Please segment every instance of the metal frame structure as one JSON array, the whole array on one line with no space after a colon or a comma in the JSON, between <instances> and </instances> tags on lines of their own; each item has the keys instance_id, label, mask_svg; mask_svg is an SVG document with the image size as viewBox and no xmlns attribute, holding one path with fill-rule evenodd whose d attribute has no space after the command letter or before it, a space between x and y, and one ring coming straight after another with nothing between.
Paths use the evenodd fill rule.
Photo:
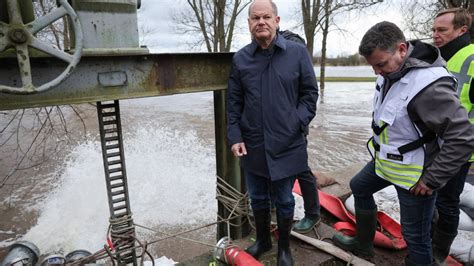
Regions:
<instances>
[{"instance_id":1,"label":"metal frame structure","mask_svg":"<svg viewBox=\"0 0 474 266\"><path fill-rule=\"evenodd\" d=\"M226 109L225 90L233 53L152 54L147 49L138 47L138 34L136 22L136 10L140 0L70 0L82 25L94 25L80 35L84 40L82 55L79 63L72 68L66 64L70 62L57 55L64 52L54 52L49 55L32 51L22 46L14 51L0 45L0 86L18 87L22 84L46 84L62 74L65 68L68 69L68 77L40 92L26 94L21 92L0 91L0 110L41 107L46 106L97 102L98 115L111 220L119 221L111 227L116 232L134 233L134 229L128 197L127 180L120 121L119 100L125 99L207 91L214 91L214 100L216 151L216 171L219 176L239 191L245 191L245 185L241 180L238 161L229 151L226 136ZM15 23L26 24L33 20L34 25L43 25L42 21L52 21L51 17L34 20L32 9L30 0L19 0L22 15L26 21L15 20ZM237 227L228 232L226 225L218 225L217 240L227 235L236 240L246 235L248 231L246 227ZM0 11L0 38L11 38L4 43L12 43L14 34L4 34L11 31L13 24L6 23ZM19 50L29 52L30 78L25 80ZM123 262L136 264L135 252L121 255ZM218 217L228 217L229 213L222 204L218 202ZM125 41L114 35L110 36L110 32L128 37L136 35L136 39ZM0 0L0 7L12 4L18 0ZM244 218L236 218L230 221L234 224L243 224ZM98 30L97 25L103 25L98 35L91 31ZM120 31L125 28L130 31L129 36ZM121 24L131 24L131 28ZM57 8L63 13L64 8ZM118 25L107 25L114 22ZM65 0L61 0L64 6ZM19 72L16 66L20 66Z\"/></svg>"}]
</instances>

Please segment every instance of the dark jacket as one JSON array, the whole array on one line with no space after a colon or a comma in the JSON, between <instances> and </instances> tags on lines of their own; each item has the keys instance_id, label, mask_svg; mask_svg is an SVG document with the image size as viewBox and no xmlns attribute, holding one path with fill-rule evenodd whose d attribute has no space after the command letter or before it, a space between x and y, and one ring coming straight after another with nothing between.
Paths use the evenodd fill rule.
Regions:
<instances>
[{"instance_id":1,"label":"dark jacket","mask_svg":"<svg viewBox=\"0 0 474 266\"><path fill-rule=\"evenodd\" d=\"M425 165L421 180L432 189L438 189L445 185L449 179L454 177L458 172L461 166L468 161L474 149L474 133L472 125L469 121L465 108L462 107L456 92L456 86L454 78L441 78L424 89L412 100L408 106L408 112L411 119L422 132L433 132L444 141L440 147L436 138L425 145L426 152ZM399 71L389 75L387 84L391 84L402 77L411 70L415 68L421 68L435 66L444 66L445 62L441 57L438 49L431 45L417 41L413 41L409 43L408 55ZM389 88L384 86L384 95Z\"/></svg>"},{"instance_id":2,"label":"dark jacket","mask_svg":"<svg viewBox=\"0 0 474 266\"><path fill-rule=\"evenodd\" d=\"M273 181L300 173L308 169L306 143L305 137L309 124L315 115L318 96L318 90L317 83L310 57L305 47L299 43L285 40L279 33L270 48L263 51L254 40L234 55L232 67L228 83L227 106L228 114L228 139L231 146L236 143L244 142L247 150L247 155L241 158L241 166L245 169L259 175L270 176Z\"/></svg>"}]
</instances>

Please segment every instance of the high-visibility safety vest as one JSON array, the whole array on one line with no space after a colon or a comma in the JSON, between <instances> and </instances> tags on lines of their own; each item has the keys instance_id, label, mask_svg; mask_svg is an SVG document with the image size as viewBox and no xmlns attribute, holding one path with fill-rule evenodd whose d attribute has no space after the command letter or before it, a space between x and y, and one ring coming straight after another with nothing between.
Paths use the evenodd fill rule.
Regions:
<instances>
[{"instance_id":1,"label":"high-visibility safety vest","mask_svg":"<svg viewBox=\"0 0 474 266\"><path fill-rule=\"evenodd\" d=\"M417 183L422 174L424 168L425 154L424 144L435 138L434 133L424 134L411 120L408 113L407 106L416 95L426 87L435 81L442 77L452 77L444 67L431 67L425 68L413 69L398 81L394 83L382 101L381 89L377 89L374 96L373 129L373 137L369 140L368 145L369 150L375 161L375 171L378 176L398 186L408 190ZM378 76L377 83L378 88L383 88L384 77Z\"/></svg>"},{"instance_id":2,"label":"high-visibility safety vest","mask_svg":"<svg viewBox=\"0 0 474 266\"><path fill-rule=\"evenodd\" d=\"M458 82L457 90L462 106L467 110L471 123L474 123L474 106L469 97L471 85L472 80L474 76L474 44L470 44L459 50L455 55L451 57L447 63L447 67L450 72L455 76ZM474 153L469 160L474 163Z\"/></svg>"}]
</instances>

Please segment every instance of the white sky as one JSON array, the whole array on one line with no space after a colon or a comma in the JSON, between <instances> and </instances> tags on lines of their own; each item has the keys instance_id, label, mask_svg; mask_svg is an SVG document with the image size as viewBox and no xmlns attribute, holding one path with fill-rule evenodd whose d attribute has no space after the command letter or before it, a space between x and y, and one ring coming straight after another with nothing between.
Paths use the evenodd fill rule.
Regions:
<instances>
[{"instance_id":1,"label":"white sky","mask_svg":"<svg viewBox=\"0 0 474 266\"><path fill-rule=\"evenodd\" d=\"M173 21L170 17L184 7L188 8L184 0L142 0L142 5L139 11L138 16L140 31L144 31L153 32L147 34L146 42L151 51L155 53L180 52L189 52L206 51L204 50L192 50L186 42L190 37L177 34L173 26ZM363 14L347 13L343 16L337 17L337 24L346 32L334 31L329 33L327 52L329 56L334 57L338 55L349 55L357 53L358 46L361 38L368 28L378 22L385 20L391 21L403 28L401 24L402 18L400 12L395 8L381 4L375 10L364 10ZM289 29L300 34L304 37L302 30L296 27L299 21L296 15L296 11L299 7L300 0L274 0L278 7L281 19L280 24L280 29ZM233 52L247 44L250 38L248 31L246 18L247 11L246 9L240 18L233 43ZM319 52L321 48L321 36L316 36L315 43L315 53Z\"/></svg>"}]
</instances>

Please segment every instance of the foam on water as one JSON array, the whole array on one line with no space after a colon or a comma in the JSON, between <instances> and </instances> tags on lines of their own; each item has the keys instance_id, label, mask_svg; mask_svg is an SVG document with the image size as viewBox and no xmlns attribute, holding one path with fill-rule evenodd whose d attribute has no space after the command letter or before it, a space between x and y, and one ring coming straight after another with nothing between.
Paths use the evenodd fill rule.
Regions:
<instances>
[{"instance_id":1,"label":"foam on water","mask_svg":"<svg viewBox=\"0 0 474 266\"><path fill-rule=\"evenodd\" d=\"M40 214L37 223L22 239L30 241L39 247L42 253L53 253L61 250L70 251L80 248L91 250L101 246L108 224L108 211L104 180L100 178L102 173L100 147L99 143L88 141L75 147L59 171L59 184L53 187L52 191L43 202L37 203Z\"/></svg>"},{"instance_id":2,"label":"foam on water","mask_svg":"<svg viewBox=\"0 0 474 266\"><path fill-rule=\"evenodd\" d=\"M149 227L172 226L190 226L212 222L216 219L217 205L215 198L215 171L214 152L212 147L206 146L200 141L194 132L182 132L164 127L148 125L138 129L124 137L126 165L128 179L131 209L135 223ZM60 169L60 183L44 201L38 204L40 214L37 224L31 228L23 238L36 244L40 249L42 254L58 252L69 252L76 249L84 249L95 252L105 244L109 214L100 145L98 141L89 140L75 147Z\"/></svg>"}]
</instances>

